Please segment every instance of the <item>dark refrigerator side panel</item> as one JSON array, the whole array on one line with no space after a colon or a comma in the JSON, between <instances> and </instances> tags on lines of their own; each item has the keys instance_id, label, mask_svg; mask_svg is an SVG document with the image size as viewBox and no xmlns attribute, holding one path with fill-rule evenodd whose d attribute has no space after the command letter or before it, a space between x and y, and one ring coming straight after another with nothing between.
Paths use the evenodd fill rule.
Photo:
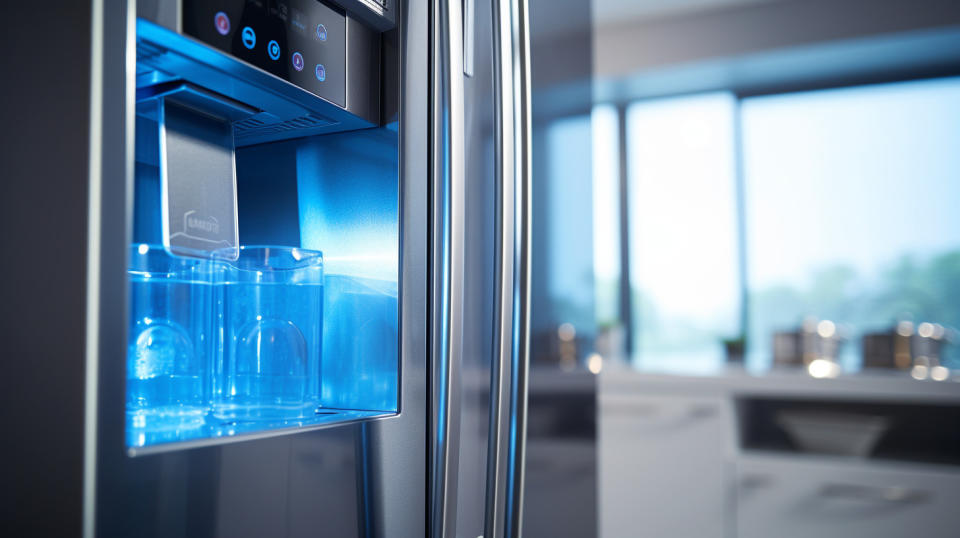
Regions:
<instances>
[{"instance_id":1,"label":"dark refrigerator side panel","mask_svg":"<svg viewBox=\"0 0 960 538\"><path fill-rule=\"evenodd\" d=\"M4 431L4 490L0 523L8 535L79 536L82 525L82 490L86 321L84 298L87 272L86 253L88 210L91 3L61 1L38 4L22 2L4 5L4 24L0 39L4 52L0 64L4 81L0 93L0 115L7 125L0 148L0 238L5 260L0 287L0 320L4 345L0 355L5 368L1 386ZM57 30L37 34L38 23Z\"/></svg>"}]
</instances>

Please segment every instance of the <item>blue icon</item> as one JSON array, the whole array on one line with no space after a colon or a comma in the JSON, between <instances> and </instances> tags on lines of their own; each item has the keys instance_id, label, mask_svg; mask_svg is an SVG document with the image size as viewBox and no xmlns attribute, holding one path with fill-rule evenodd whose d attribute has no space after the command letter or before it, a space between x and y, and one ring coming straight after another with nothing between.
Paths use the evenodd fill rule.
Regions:
<instances>
[{"instance_id":1,"label":"blue icon","mask_svg":"<svg viewBox=\"0 0 960 538\"><path fill-rule=\"evenodd\" d=\"M256 35L254 31L251 27L247 26L243 28L241 35L242 41L245 47L249 49L253 49L256 43Z\"/></svg>"},{"instance_id":2,"label":"blue icon","mask_svg":"<svg viewBox=\"0 0 960 538\"><path fill-rule=\"evenodd\" d=\"M218 12L215 16L215 26L218 32L222 35L227 35L230 30L230 21L228 16L223 12Z\"/></svg>"},{"instance_id":3,"label":"blue icon","mask_svg":"<svg viewBox=\"0 0 960 538\"><path fill-rule=\"evenodd\" d=\"M315 74L317 79L321 82L325 80L325 69L323 65L321 64L317 64L315 70Z\"/></svg>"},{"instance_id":4,"label":"blue icon","mask_svg":"<svg viewBox=\"0 0 960 538\"><path fill-rule=\"evenodd\" d=\"M292 63L296 71L302 71L304 67L304 60L300 52L294 52L292 56Z\"/></svg>"},{"instance_id":5,"label":"blue icon","mask_svg":"<svg viewBox=\"0 0 960 538\"><path fill-rule=\"evenodd\" d=\"M327 41L327 30L323 24L318 24L316 30L317 37L321 41Z\"/></svg>"},{"instance_id":6,"label":"blue icon","mask_svg":"<svg viewBox=\"0 0 960 538\"><path fill-rule=\"evenodd\" d=\"M280 56L280 47L276 40L271 40L268 44L267 48L269 57L273 60L278 60Z\"/></svg>"}]
</instances>

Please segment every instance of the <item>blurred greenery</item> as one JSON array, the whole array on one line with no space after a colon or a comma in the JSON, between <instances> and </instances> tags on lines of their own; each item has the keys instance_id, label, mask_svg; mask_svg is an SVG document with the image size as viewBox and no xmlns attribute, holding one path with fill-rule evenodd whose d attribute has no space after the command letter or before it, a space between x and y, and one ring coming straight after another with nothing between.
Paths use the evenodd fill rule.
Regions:
<instances>
[{"instance_id":1,"label":"blurred greenery","mask_svg":"<svg viewBox=\"0 0 960 538\"><path fill-rule=\"evenodd\" d=\"M806 286L780 284L759 290L748 290L749 326L745 332L747 354L754 360L766 363L772 359L772 334L777 331L796 329L807 316L835 321L848 338L841 357L848 365L859 365L861 361L860 339L865 333L889 330L900 320L943 324L956 341L960 324L960 249L925 258L904 254L876 275L859 274L852 266L838 264L815 271ZM645 359L695 357L718 360L722 357L724 342L740 339L736 331L721 331L718 327L731 326L732 320L719 320L709 325L686 319L668 319L659 312L657 307L643 290L634 288L631 296L636 352ZM960 368L960 340L944 346L942 363L953 368ZM598 283L598 304L615 304L618 282ZM607 310L597 321L600 326L616 324L615 311Z\"/></svg>"},{"instance_id":2,"label":"blurred greenery","mask_svg":"<svg viewBox=\"0 0 960 538\"><path fill-rule=\"evenodd\" d=\"M807 288L782 285L749 292L749 308L748 352L755 356L771 353L771 340L773 331L794 329L808 316L830 320L848 329L850 341L844 348L848 360L859 363L861 336L865 333L887 330L901 320L938 323L953 329L960 327L960 250L954 250L924 260L911 255L903 255L874 278L860 274L847 265L836 265L814 272ZM944 349L943 362L952 367L960 367L957 341Z\"/></svg>"}]
</instances>

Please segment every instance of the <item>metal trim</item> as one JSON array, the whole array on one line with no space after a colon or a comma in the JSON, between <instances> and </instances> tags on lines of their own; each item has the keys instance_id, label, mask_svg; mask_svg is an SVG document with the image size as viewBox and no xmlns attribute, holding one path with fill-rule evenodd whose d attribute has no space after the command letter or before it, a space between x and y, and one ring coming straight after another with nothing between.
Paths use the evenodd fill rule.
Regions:
<instances>
[{"instance_id":1,"label":"metal trim","mask_svg":"<svg viewBox=\"0 0 960 538\"><path fill-rule=\"evenodd\" d=\"M509 450L509 432L508 428L510 380L509 376L513 345L513 292L514 272L513 239L515 232L515 213L512 209L515 203L515 155L513 106L506 106L513 89L511 11L503 7L503 1L492 2L493 50L494 152L495 166L497 233L498 247L496 251L498 272L495 277L496 303L494 329L494 343L497 355L492 365L491 378L491 399L489 429L484 537L489 538L503 537L506 510L504 503L507 496L507 469L506 456Z\"/></svg>"},{"instance_id":2,"label":"metal trim","mask_svg":"<svg viewBox=\"0 0 960 538\"><path fill-rule=\"evenodd\" d=\"M529 312L531 184L531 119L528 12L526 0L502 0L493 3L494 37L494 58L495 154L498 195L499 263L500 269L497 282L496 341L499 357L495 362L491 383L492 401L487 483L488 495L485 516L485 537L520 536L522 520L527 399L527 377L529 361Z\"/></svg>"},{"instance_id":3,"label":"metal trim","mask_svg":"<svg viewBox=\"0 0 960 538\"><path fill-rule=\"evenodd\" d=\"M91 58L88 179L89 187L87 230L88 239L86 269L86 289L85 386L83 481L83 524L82 531L84 538L93 538L96 526L96 466L97 456L99 355L100 271L101 216L102 196L102 136L103 130L104 0L93 0L91 4Z\"/></svg>"},{"instance_id":4,"label":"metal trim","mask_svg":"<svg viewBox=\"0 0 960 538\"><path fill-rule=\"evenodd\" d=\"M513 313L511 363L512 384L511 389L507 509L504 535L511 537L520 537L522 527L529 358L530 322L530 265L532 190L532 115L530 59L530 26L527 0L511 0L512 69L515 82L512 88L512 99L514 120L513 127L515 194L514 206L516 225L514 232L513 253L515 268L512 303Z\"/></svg>"},{"instance_id":5,"label":"metal trim","mask_svg":"<svg viewBox=\"0 0 960 538\"><path fill-rule=\"evenodd\" d=\"M464 104L462 23L460 2L434 1L432 6L431 133L432 234L432 284L431 319L432 333L431 400L430 492L429 535L436 537L454 537L456 529L457 470L459 461L460 379L459 370L462 357L463 289L464 242L465 238Z\"/></svg>"},{"instance_id":6,"label":"metal trim","mask_svg":"<svg viewBox=\"0 0 960 538\"><path fill-rule=\"evenodd\" d=\"M462 0L463 12L463 72L465 76L472 77L474 73L475 37L475 4L474 0Z\"/></svg>"}]
</instances>

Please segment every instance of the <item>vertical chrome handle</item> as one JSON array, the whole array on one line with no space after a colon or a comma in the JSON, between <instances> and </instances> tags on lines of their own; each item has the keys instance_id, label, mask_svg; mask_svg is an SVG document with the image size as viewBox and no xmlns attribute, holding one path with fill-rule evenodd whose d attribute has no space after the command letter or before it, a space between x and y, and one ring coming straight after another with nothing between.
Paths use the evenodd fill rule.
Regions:
<instances>
[{"instance_id":1,"label":"vertical chrome handle","mask_svg":"<svg viewBox=\"0 0 960 538\"><path fill-rule=\"evenodd\" d=\"M531 178L531 139L529 21L526 0L496 0L493 4L495 154L498 195L499 236L498 317L496 344L499 357L494 365L487 486L488 492L485 525L487 538L520 536L522 519L529 354L529 313Z\"/></svg>"},{"instance_id":2,"label":"vertical chrome handle","mask_svg":"<svg viewBox=\"0 0 960 538\"><path fill-rule=\"evenodd\" d=\"M460 408L459 370L462 354L465 177L464 172L464 108L462 19L460 1L434 0L432 4L431 97L431 202L432 206L431 271L432 300L431 311L433 333L431 337L431 407L430 485L428 498L430 502L430 537L455 537Z\"/></svg>"}]
</instances>

